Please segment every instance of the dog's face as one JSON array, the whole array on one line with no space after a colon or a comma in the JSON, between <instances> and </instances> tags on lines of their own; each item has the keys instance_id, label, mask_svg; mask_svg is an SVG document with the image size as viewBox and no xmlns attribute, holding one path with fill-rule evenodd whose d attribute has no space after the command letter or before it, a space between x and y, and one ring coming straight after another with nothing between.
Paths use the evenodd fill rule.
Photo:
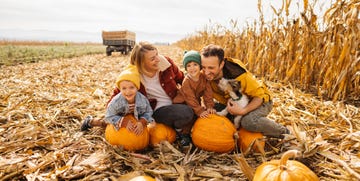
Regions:
<instances>
[{"instance_id":1,"label":"dog's face","mask_svg":"<svg viewBox=\"0 0 360 181\"><path fill-rule=\"evenodd\" d=\"M220 80L218 84L219 88L225 92L226 93L235 92L239 92L239 91L241 87L241 85L239 81L235 79L228 79L230 80L223 78L221 79Z\"/></svg>"}]
</instances>

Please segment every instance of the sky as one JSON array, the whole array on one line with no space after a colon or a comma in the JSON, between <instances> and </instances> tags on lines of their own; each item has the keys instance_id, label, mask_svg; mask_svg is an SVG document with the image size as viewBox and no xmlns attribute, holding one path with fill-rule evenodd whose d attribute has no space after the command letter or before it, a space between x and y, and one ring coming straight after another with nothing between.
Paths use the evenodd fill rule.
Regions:
<instances>
[{"instance_id":1,"label":"sky","mask_svg":"<svg viewBox=\"0 0 360 181\"><path fill-rule=\"evenodd\" d=\"M136 41L165 42L172 43L204 29L205 26L219 24L225 27L231 27L230 20L236 20L240 29L247 24L259 19L259 13L257 8L258 0L138 0L30 0L0 0L0 39L35 40L44 40L86 42L101 42L101 31L108 31L127 30L134 31L137 35ZM282 0L262 0L263 11L268 20L274 16L270 4L276 9L281 8ZM302 9L302 5L298 5L297 0L292 0L292 12L297 13ZM321 1L331 1L329 0L318 0Z\"/></svg>"}]
</instances>

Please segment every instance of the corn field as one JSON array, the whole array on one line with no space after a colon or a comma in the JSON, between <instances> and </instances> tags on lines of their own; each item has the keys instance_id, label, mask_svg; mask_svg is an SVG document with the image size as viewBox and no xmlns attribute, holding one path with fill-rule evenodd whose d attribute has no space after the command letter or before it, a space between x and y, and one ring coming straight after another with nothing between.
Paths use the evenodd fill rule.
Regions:
<instances>
[{"instance_id":1,"label":"corn field","mask_svg":"<svg viewBox=\"0 0 360 181\"><path fill-rule=\"evenodd\" d=\"M182 151L176 143L171 144L166 142L154 148L150 147L137 153L129 152L117 146L110 145L106 140L104 134L104 129L94 128L87 132L80 132L81 122L87 115L91 115L95 118L102 118L106 110L105 106L112 92L117 75L128 65L129 55L117 54L110 56L103 54L64 58L0 67L0 83L3 87L0 91L0 180L34 180L38 181L59 180L128 180L136 175L149 175L160 181L185 180L201 181L206 180L253 180L245 174L252 173L262 163L278 158L287 150L301 150L304 156L297 159L307 166L322 180L328 181L339 180L360 180L360 157L358 151L360 147L360 112L358 107L340 102L322 101L309 94L304 93L288 84L276 83L265 81L269 86L270 91L274 93L274 108L268 116L273 120L286 126L293 131L285 140L272 139L264 137L266 145L264 154L250 152L242 153L237 150L231 153L221 154L202 150L192 145L187 151ZM164 55L172 57L179 67L182 62L182 49L174 46L159 46L159 52ZM248 164L250 168L243 169L241 159Z\"/></svg>"},{"instance_id":2,"label":"corn field","mask_svg":"<svg viewBox=\"0 0 360 181\"><path fill-rule=\"evenodd\" d=\"M360 180L360 108L344 101L359 101L360 57L359 31L360 27L359 17L360 1L337 1L321 16L314 13L314 2L303 1L303 11L299 18L289 19L290 0L286 0L280 9L272 8L277 18L267 23L262 16L262 4L259 0L260 19L244 30L239 30L237 21L232 21L232 28L228 29L221 25L210 26L192 36L177 42L177 46L157 46L160 54L171 57L178 66L182 65L183 49L200 49L210 43L224 46L227 56L234 57L242 60L247 64L247 68L257 76L262 77L274 95L273 108L268 118L291 129L291 133L283 139L262 137L266 144L263 152L259 153L249 150L243 152L239 149L223 154L202 150L191 144L187 150L182 150L177 143L162 142L158 147L149 147L138 152L125 151L121 146L110 145L104 135L105 129L95 127L86 132L80 131L82 121L89 115L100 119L104 117L107 102L111 95L117 76L128 65L129 55L117 54L106 56L104 46L97 44L78 44L58 42L12 42L0 41L0 130L0 180L31 180L38 181L61 180L127 180L140 175L148 175L160 181L185 180L199 181L208 180L252 180L255 171L262 163L279 159L286 150L297 150L302 152L302 156L296 159L314 172L323 181L346 180ZM36 59L34 63L27 63L29 59ZM314 96L306 91L319 95ZM75 57L67 58L68 54ZM328 101L321 98L334 100Z\"/></svg>"},{"instance_id":3,"label":"corn field","mask_svg":"<svg viewBox=\"0 0 360 181\"><path fill-rule=\"evenodd\" d=\"M360 93L360 25L359 17L360 1L356 0L348 0L344 1L340 0L335 1L327 11L322 15L323 19L318 19L319 15L316 15L313 8L316 2L303 1L303 11L299 17L292 19L289 18L289 8L291 1L284 0L282 8L278 10L272 7L277 17L269 22L264 22L261 1L258 4L258 9L260 13L260 17L258 21L249 26L244 30L238 29L236 20L231 22L232 26L230 29L220 25L213 25L206 27L201 31L178 42L177 45L184 49L190 49L201 50L202 47L208 44L217 44L225 48L225 56L238 58L248 65L246 67L256 75L268 80L280 82L289 82L297 87L315 94L321 98L334 100L349 101L359 105Z\"/></svg>"}]
</instances>

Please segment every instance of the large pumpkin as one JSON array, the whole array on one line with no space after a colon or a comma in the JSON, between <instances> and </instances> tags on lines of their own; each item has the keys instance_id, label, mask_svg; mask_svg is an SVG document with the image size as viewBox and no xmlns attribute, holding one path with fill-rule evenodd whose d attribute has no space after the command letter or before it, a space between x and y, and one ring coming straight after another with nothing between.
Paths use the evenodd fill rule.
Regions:
<instances>
[{"instance_id":1,"label":"large pumpkin","mask_svg":"<svg viewBox=\"0 0 360 181\"><path fill-rule=\"evenodd\" d=\"M283 154L280 160L270 160L272 161L262 163L256 170L254 176L253 181L299 181L318 181L319 179L315 173L310 170L310 169L300 162L293 160L287 160L291 157L294 157L300 153L299 151L295 150L289 150Z\"/></svg>"},{"instance_id":2,"label":"large pumpkin","mask_svg":"<svg viewBox=\"0 0 360 181\"><path fill-rule=\"evenodd\" d=\"M155 179L149 176L138 176L136 177L135 177L129 180L130 181L155 181Z\"/></svg>"},{"instance_id":3,"label":"large pumpkin","mask_svg":"<svg viewBox=\"0 0 360 181\"><path fill-rule=\"evenodd\" d=\"M149 133L150 137L150 144L151 146L155 146L159 144L160 142L165 140L169 142L169 143L173 143L175 141L176 137L176 133L174 129L170 127L160 123L156 123L155 126L148 126Z\"/></svg>"},{"instance_id":4,"label":"large pumpkin","mask_svg":"<svg viewBox=\"0 0 360 181\"><path fill-rule=\"evenodd\" d=\"M123 146L125 150L132 151L141 150L147 147L149 143L149 135L148 130L144 127L142 134L138 135L134 134L134 133L129 131L125 128L121 128L117 131L112 124L108 124L105 131L105 139L112 145L116 145ZM134 123L138 122L137 121L134 117L133 115L126 115L124 119L129 119Z\"/></svg>"},{"instance_id":5,"label":"large pumpkin","mask_svg":"<svg viewBox=\"0 0 360 181\"><path fill-rule=\"evenodd\" d=\"M243 152L244 152L248 149L251 144L253 144L252 149L254 149L254 151L259 152L259 150L255 142L257 142L260 147L262 147L263 150L266 142L261 138L263 138L263 134L262 133L254 132L247 131L247 130L243 128L239 128L241 129L238 132L239 137L238 141L238 145L242 151Z\"/></svg>"},{"instance_id":6,"label":"large pumpkin","mask_svg":"<svg viewBox=\"0 0 360 181\"><path fill-rule=\"evenodd\" d=\"M236 141L235 143L234 134L236 133L236 129L234 125L230 120L223 116L220 116L215 114L211 114L206 118L198 118L194 124L192 131L192 140L195 146L207 151L211 151L220 153L224 153L232 151L235 147Z\"/></svg>"}]
</instances>

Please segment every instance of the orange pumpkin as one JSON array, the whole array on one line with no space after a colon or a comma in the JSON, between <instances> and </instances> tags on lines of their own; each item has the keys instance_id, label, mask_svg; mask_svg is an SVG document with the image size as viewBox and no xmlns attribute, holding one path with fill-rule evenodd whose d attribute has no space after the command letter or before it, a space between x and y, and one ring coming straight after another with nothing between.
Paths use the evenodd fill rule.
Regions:
<instances>
[{"instance_id":1,"label":"orange pumpkin","mask_svg":"<svg viewBox=\"0 0 360 181\"><path fill-rule=\"evenodd\" d=\"M129 180L130 181L157 181L155 179L149 176L138 176L136 177L135 177Z\"/></svg>"},{"instance_id":2,"label":"orange pumpkin","mask_svg":"<svg viewBox=\"0 0 360 181\"><path fill-rule=\"evenodd\" d=\"M138 135L134 134L134 133L129 131L125 128L121 128L117 131L115 128L112 124L108 124L105 131L105 139L112 145L116 145L123 146L125 150L132 151L141 150L147 147L149 143L149 135L148 130L144 127L142 134ZM134 123L138 122L137 121L134 117L133 115L126 115L124 119L129 119Z\"/></svg>"},{"instance_id":3,"label":"orange pumpkin","mask_svg":"<svg viewBox=\"0 0 360 181\"><path fill-rule=\"evenodd\" d=\"M232 151L235 147L236 141L235 143L234 135L237 131L234 125L230 120L223 116L220 116L215 114L211 114L206 118L198 118L195 123L192 129L192 140L195 146L199 148L207 151L211 151L220 153L224 153Z\"/></svg>"},{"instance_id":4,"label":"orange pumpkin","mask_svg":"<svg viewBox=\"0 0 360 181\"><path fill-rule=\"evenodd\" d=\"M292 180L301 181L318 181L319 179L316 174L303 164L300 162L293 160L287 160L291 157L297 156L300 152L296 150L289 150L283 154L280 160L270 160L272 161L262 163L256 170L254 176L253 181L294 181Z\"/></svg>"},{"instance_id":5,"label":"orange pumpkin","mask_svg":"<svg viewBox=\"0 0 360 181\"><path fill-rule=\"evenodd\" d=\"M165 140L169 142L169 143L173 143L175 141L176 137L176 133L174 129L164 124L158 123L156 123L155 126L148 126L149 133L150 137L150 144L151 146L155 146L159 144L160 142Z\"/></svg>"},{"instance_id":6,"label":"orange pumpkin","mask_svg":"<svg viewBox=\"0 0 360 181\"><path fill-rule=\"evenodd\" d=\"M264 150L265 142L263 139L262 141L263 135L262 133L254 132L247 131L247 130L243 128L239 128L241 129L238 132L239 137L238 141L238 145L242 151L243 152L244 152L248 149L251 144L253 144L252 149L254 149L254 151L259 152L259 150L255 143L252 142L258 142L258 145L262 147Z\"/></svg>"}]
</instances>

